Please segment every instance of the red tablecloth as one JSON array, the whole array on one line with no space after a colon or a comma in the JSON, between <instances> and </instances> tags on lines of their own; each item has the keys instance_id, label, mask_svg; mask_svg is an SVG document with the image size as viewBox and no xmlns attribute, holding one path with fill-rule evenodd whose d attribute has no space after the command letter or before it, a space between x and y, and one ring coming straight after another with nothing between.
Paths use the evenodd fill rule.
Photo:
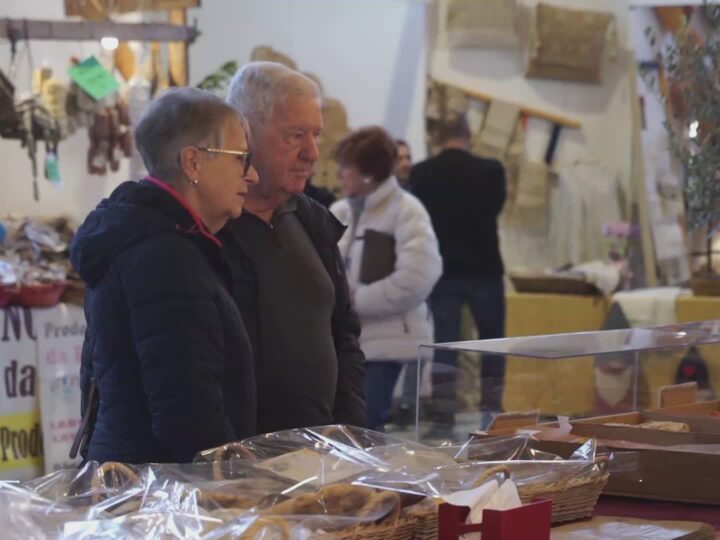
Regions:
<instances>
[{"instance_id":1,"label":"red tablecloth","mask_svg":"<svg viewBox=\"0 0 720 540\"><path fill-rule=\"evenodd\" d=\"M601 496L595 508L595 515L629 517L653 520L672 520L701 522L711 525L720 531L720 507L716 506L691 504L607 496Z\"/></svg>"}]
</instances>

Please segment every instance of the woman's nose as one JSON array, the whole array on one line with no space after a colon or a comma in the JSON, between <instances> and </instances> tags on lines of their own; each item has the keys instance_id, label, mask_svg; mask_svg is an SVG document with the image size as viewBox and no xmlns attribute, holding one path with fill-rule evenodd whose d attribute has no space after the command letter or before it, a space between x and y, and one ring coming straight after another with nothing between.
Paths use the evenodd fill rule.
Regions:
<instances>
[{"instance_id":1,"label":"woman's nose","mask_svg":"<svg viewBox=\"0 0 720 540\"><path fill-rule=\"evenodd\" d=\"M259 175L256 169L251 165L248 170L247 174L244 177L245 181L249 184L257 184L259 181Z\"/></svg>"}]
</instances>

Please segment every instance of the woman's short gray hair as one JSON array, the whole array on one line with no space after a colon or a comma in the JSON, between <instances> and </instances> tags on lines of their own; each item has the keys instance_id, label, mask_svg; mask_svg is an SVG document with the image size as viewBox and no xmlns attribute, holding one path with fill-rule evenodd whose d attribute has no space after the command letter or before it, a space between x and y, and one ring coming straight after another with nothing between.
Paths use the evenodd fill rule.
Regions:
<instances>
[{"instance_id":1,"label":"woman's short gray hair","mask_svg":"<svg viewBox=\"0 0 720 540\"><path fill-rule=\"evenodd\" d=\"M256 61L244 64L232 78L227 95L227 101L236 107L247 119L253 132L258 129L267 122L277 101L288 97L299 96L308 96L321 99L321 92L317 84L305 75L282 64L274 62Z\"/></svg>"},{"instance_id":2,"label":"woman's short gray hair","mask_svg":"<svg viewBox=\"0 0 720 540\"><path fill-rule=\"evenodd\" d=\"M223 145L222 136L228 120L232 117L238 117L249 137L247 123L242 115L236 108L224 101L218 96L207 91L191 87L181 87L167 89L149 105L142 114L136 126L134 134L137 148L149 173L162 180L170 182L183 178L184 174L180 162L180 152L184 146L201 146L205 145L219 147Z\"/></svg>"}]
</instances>

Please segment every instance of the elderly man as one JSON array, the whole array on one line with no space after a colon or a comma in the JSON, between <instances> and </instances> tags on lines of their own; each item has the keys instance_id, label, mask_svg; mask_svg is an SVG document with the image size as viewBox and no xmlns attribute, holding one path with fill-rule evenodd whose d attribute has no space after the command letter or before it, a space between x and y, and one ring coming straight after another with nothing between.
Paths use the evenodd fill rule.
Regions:
<instances>
[{"instance_id":1,"label":"elderly man","mask_svg":"<svg viewBox=\"0 0 720 540\"><path fill-rule=\"evenodd\" d=\"M317 139L322 130L320 91L312 80L284 65L268 62L252 62L242 67L232 79L227 99L245 115L250 125L253 160L261 181L250 188L243 215L229 223L221 234L234 265L234 294L249 333L255 354L258 397L258 428L260 432L337 423L365 426L366 422L364 393L364 357L358 345L359 323L351 304L344 267L336 244L345 229L327 210L302 194L318 155Z\"/></svg>"}]
</instances>

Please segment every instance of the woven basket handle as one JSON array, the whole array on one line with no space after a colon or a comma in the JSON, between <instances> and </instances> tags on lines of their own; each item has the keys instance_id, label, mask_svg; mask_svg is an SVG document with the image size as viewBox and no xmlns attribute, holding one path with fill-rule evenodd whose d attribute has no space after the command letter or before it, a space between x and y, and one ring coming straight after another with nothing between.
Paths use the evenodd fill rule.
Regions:
<instances>
[{"instance_id":1,"label":"woven basket handle","mask_svg":"<svg viewBox=\"0 0 720 540\"><path fill-rule=\"evenodd\" d=\"M100 500L101 494L96 492L96 489L101 488L104 483L105 475L112 472L116 473L119 477L124 478L124 483L137 481L139 478L137 474L129 467L123 463L115 462L107 462L98 467L92 479L92 484L93 491L92 500L93 504L97 504Z\"/></svg>"},{"instance_id":2,"label":"woven basket handle","mask_svg":"<svg viewBox=\"0 0 720 540\"><path fill-rule=\"evenodd\" d=\"M473 487L478 487L485 483L490 477L498 473L503 473L506 479L510 478L510 473L509 468L505 465L498 465L489 468L482 472L480 476L477 478L473 484Z\"/></svg>"},{"instance_id":3,"label":"woven basket handle","mask_svg":"<svg viewBox=\"0 0 720 540\"><path fill-rule=\"evenodd\" d=\"M225 480L222 469L222 463L228 460L227 454L233 454L229 457L239 457L247 459L251 461L256 461L257 457L252 452L252 451L238 442L239 443L231 443L217 448L213 455L213 478L217 481Z\"/></svg>"},{"instance_id":4,"label":"woven basket handle","mask_svg":"<svg viewBox=\"0 0 720 540\"><path fill-rule=\"evenodd\" d=\"M610 458L608 454L604 454L599 456L598 457L597 455L594 463L598 466L598 468L602 471L606 470L609 466Z\"/></svg>"},{"instance_id":5,"label":"woven basket handle","mask_svg":"<svg viewBox=\"0 0 720 540\"><path fill-rule=\"evenodd\" d=\"M343 430L336 425L329 426L321 432L321 435L328 438L337 433L342 436L346 437L358 448L364 448L351 433Z\"/></svg>"}]
</instances>

